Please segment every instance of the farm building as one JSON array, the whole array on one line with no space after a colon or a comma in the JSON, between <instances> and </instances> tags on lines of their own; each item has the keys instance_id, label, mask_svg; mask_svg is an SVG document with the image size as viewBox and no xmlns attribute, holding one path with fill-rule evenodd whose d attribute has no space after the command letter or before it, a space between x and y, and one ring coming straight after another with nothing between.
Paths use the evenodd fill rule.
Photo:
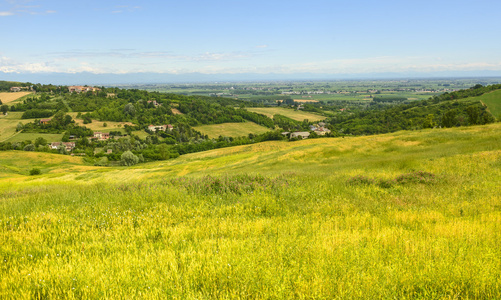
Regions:
<instances>
[{"instance_id":1,"label":"farm building","mask_svg":"<svg viewBox=\"0 0 501 300\"><path fill-rule=\"evenodd\" d=\"M290 138L293 139L291 138L305 139L309 137L310 135L310 133L308 132L295 132L291 133Z\"/></svg>"},{"instance_id":2,"label":"farm building","mask_svg":"<svg viewBox=\"0 0 501 300\"><path fill-rule=\"evenodd\" d=\"M148 104L152 103L155 108L159 107L160 106L162 105L155 100L151 100L153 101L147 101L147 105Z\"/></svg>"},{"instance_id":3,"label":"farm building","mask_svg":"<svg viewBox=\"0 0 501 300\"><path fill-rule=\"evenodd\" d=\"M110 134L108 133L98 132L94 132L93 138L95 139L102 140L106 140L110 138Z\"/></svg>"},{"instance_id":4,"label":"farm building","mask_svg":"<svg viewBox=\"0 0 501 300\"><path fill-rule=\"evenodd\" d=\"M332 131L324 127L318 127L318 128L313 131L318 135L322 136L331 132Z\"/></svg>"},{"instance_id":5,"label":"farm building","mask_svg":"<svg viewBox=\"0 0 501 300\"><path fill-rule=\"evenodd\" d=\"M160 131L164 131L168 130L171 131L173 130L173 126L169 124L167 125L149 125L147 129L153 132Z\"/></svg>"},{"instance_id":6,"label":"farm building","mask_svg":"<svg viewBox=\"0 0 501 300\"><path fill-rule=\"evenodd\" d=\"M61 147L65 147L68 152L72 151L75 147L75 143L73 142L54 142L50 144L50 148L53 149L60 149Z\"/></svg>"},{"instance_id":7,"label":"farm building","mask_svg":"<svg viewBox=\"0 0 501 300\"><path fill-rule=\"evenodd\" d=\"M47 124L52 120L50 119L40 119L40 124L46 125Z\"/></svg>"},{"instance_id":8,"label":"farm building","mask_svg":"<svg viewBox=\"0 0 501 300\"><path fill-rule=\"evenodd\" d=\"M83 86L69 86L68 89L70 93L76 92L74 93L89 92L95 92L100 91L100 89L95 87Z\"/></svg>"}]
</instances>

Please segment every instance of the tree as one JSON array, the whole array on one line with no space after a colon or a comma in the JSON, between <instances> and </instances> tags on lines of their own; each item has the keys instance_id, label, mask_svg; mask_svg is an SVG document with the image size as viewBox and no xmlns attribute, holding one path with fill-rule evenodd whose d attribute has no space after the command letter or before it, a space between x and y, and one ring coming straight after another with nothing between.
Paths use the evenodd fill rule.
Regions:
<instances>
[{"instance_id":1,"label":"tree","mask_svg":"<svg viewBox=\"0 0 501 300\"><path fill-rule=\"evenodd\" d=\"M468 121L469 125L474 125L479 124L480 114L481 113L479 108L471 106L466 109L466 112L468 116Z\"/></svg>"},{"instance_id":2,"label":"tree","mask_svg":"<svg viewBox=\"0 0 501 300\"><path fill-rule=\"evenodd\" d=\"M19 122L16 127L16 130L17 132L22 130L24 126L21 122Z\"/></svg>"},{"instance_id":3,"label":"tree","mask_svg":"<svg viewBox=\"0 0 501 300\"><path fill-rule=\"evenodd\" d=\"M58 150L58 151L60 154L64 154L64 155L68 154L68 152L65 145L64 144L60 146Z\"/></svg>"},{"instance_id":4,"label":"tree","mask_svg":"<svg viewBox=\"0 0 501 300\"><path fill-rule=\"evenodd\" d=\"M42 145L43 146L47 144L47 140L42 137L38 137L37 139L36 137L35 143L35 147L38 148L38 146Z\"/></svg>"},{"instance_id":5,"label":"tree","mask_svg":"<svg viewBox=\"0 0 501 300\"><path fill-rule=\"evenodd\" d=\"M9 106L7 105L1 105L0 108L0 110L5 116L9 110Z\"/></svg>"},{"instance_id":6,"label":"tree","mask_svg":"<svg viewBox=\"0 0 501 300\"><path fill-rule=\"evenodd\" d=\"M133 104L129 103L127 104L126 104L124 108L124 112L125 114L129 114L130 116L134 116L136 112L136 110Z\"/></svg>"},{"instance_id":7,"label":"tree","mask_svg":"<svg viewBox=\"0 0 501 300\"><path fill-rule=\"evenodd\" d=\"M423 122L423 128L433 128L437 125L436 124L434 121L434 115L432 114L428 114Z\"/></svg>"},{"instance_id":8,"label":"tree","mask_svg":"<svg viewBox=\"0 0 501 300\"><path fill-rule=\"evenodd\" d=\"M450 110L449 110L443 115L442 120L442 125L445 127L452 127L456 125L457 124L457 120L456 111L452 109Z\"/></svg>"},{"instance_id":9,"label":"tree","mask_svg":"<svg viewBox=\"0 0 501 300\"><path fill-rule=\"evenodd\" d=\"M120 164L124 166L131 166L136 164L139 162L139 158L130 151L126 151L121 155L121 159Z\"/></svg>"},{"instance_id":10,"label":"tree","mask_svg":"<svg viewBox=\"0 0 501 300\"><path fill-rule=\"evenodd\" d=\"M108 164L108 158L105 156L101 157L97 162L96 161L94 165L97 166L107 166Z\"/></svg>"}]
</instances>

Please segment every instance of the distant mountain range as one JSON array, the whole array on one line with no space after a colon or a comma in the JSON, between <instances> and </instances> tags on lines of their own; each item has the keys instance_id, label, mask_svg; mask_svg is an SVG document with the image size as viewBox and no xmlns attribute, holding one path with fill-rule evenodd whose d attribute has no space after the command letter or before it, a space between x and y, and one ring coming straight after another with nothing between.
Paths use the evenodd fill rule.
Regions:
<instances>
[{"instance_id":1,"label":"distant mountain range","mask_svg":"<svg viewBox=\"0 0 501 300\"><path fill-rule=\"evenodd\" d=\"M6 73L0 72L0 80L39 83L46 84L69 85L81 84L96 85L104 85L106 86L118 84L177 83L225 82L249 81L314 80L344 80L383 79L401 79L424 78L459 78L482 77L501 77L501 71L462 71L458 72L450 71L442 71L444 72L422 73L417 72L399 73L370 73L348 74L323 74L305 73L283 74L272 73L262 74L257 73L219 74L187 73L182 74L152 73L104 74L96 74L87 72L75 73Z\"/></svg>"}]
</instances>

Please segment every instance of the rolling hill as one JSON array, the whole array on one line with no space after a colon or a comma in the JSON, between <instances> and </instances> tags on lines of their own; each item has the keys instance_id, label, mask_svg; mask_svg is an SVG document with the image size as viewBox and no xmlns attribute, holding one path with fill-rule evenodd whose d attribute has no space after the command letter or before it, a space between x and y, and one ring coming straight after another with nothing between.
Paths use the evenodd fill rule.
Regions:
<instances>
[{"instance_id":1,"label":"rolling hill","mask_svg":"<svg viewBox=\"0 0 501 300\"><path fill-rule=\"evenodd\" d=\"M497 298L501 297L501 230L501 200L498 190L501 173L501 125L497 123L483 126L426 130L360 137L314 139L295 142L274 141L189 154L172 160L142 164L129 168L88 166L83 159L44 153L31 153L20 158L17 152L1 152L0 203L0 255L3 261L0 270L0 298L104 298L183 298L314 298L328 299L365 298ZM42 176L28 176L32 167L41 168Z\"/></svg>"}]
</instances>

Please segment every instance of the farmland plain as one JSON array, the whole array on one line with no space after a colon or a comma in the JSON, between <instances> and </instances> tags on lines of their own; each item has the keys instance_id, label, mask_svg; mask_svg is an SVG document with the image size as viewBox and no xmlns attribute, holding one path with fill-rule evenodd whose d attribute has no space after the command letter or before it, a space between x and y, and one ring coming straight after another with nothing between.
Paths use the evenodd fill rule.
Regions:
<instances>
[{"instance_id":1,"label":"farmland plain","mask_svg":"<svg viewBox=\"0 0 501 300\"><path fill-rule=\"evenodd\" d=\"M150 298L212 298L421 299L496 299L501 297L501 199L498 190L501 173L501 123L482 126L402 132L376 136L314 139L294 142L275 141L190 154L167 161L143 164L130 168L87 166L81 158L44 153L0 152L2 164L0 182L0 298ZM28 176L32 167L41 168L42 176Z\"/></svg>"}]
</instances>

